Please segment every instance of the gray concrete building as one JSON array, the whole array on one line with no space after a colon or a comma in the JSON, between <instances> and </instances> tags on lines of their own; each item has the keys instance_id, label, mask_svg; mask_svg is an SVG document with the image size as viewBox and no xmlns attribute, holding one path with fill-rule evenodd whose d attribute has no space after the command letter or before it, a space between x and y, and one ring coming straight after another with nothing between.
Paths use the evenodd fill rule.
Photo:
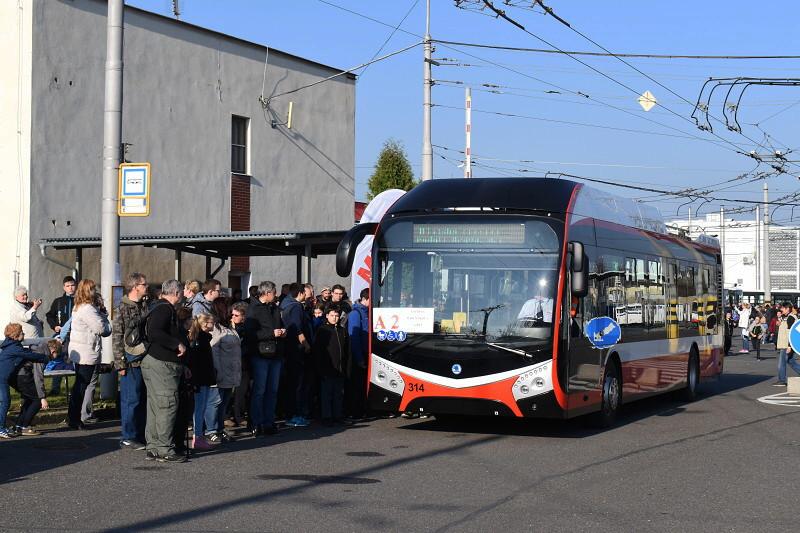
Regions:
<instances>
[{"instance_id":1,"label":"gray concrete building","mask_svg":"<svg viewBox=\"0 0 800 533\"><path fill-rule=\"evenodd\" d=\"M352 226L354 195L355 77L349 74L272 101L266 110L258 97L279 94L334 75L337 69L264 46L127 6L124 21L123 143L129 143L126 160L152 164L151 215L144 218L121 218L120 236L223 234L234 232L295 233L346 229ZM0 319L7 316L14 284L28 285L31 296L43 297L46 305L60 293L61 278L73 270L77 255L74 249L41 246L47 240L88 242L100 236L104 83L107 3L100 0L23 0L0 2L0 70L0 214L5 232L0 260ZM294 281L299 263L291 252L283 256L278 235L273 257L234 257L215 275L227 287L270 279L278 283ZM141 271L156 283L175 274L175 250L150 245L121 248L120 272ZM316 259L304 276L321 285L337 281L331 256ZM205 257L183 252L181 277L202 279L206 273ZM81 252L81 277L99 279L99 248L88 247ZM290 101L293 109L291 130L284 124Z\"/></svg>"}]
</instances>

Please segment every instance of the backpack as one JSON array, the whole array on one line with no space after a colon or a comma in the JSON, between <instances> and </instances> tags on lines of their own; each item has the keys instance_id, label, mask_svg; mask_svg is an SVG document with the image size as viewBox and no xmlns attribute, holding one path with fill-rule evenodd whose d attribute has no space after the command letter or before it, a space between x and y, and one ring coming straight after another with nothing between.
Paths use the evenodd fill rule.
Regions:
<instances>
[{"instance_id":1,"label":"backpack","mask_svg":"<svg viewBox=\"0 0 800 533\"><path fill-rule=\"evenodd\" d=\"M141 360L149 352L150 343L147 332L147 326L149 318L155 308L163 303L157 303L133 319L126 326L124 336L124 344L129 347L135 347L141 345L145 348L142 353L132 357L126 356L129 362L133 362Z\"/></svg>"}]
</instances>

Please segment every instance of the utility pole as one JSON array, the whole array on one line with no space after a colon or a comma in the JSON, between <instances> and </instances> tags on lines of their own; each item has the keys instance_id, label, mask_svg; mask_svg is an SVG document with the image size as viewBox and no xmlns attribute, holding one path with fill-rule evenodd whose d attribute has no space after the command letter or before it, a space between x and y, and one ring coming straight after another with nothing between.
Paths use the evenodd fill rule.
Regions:
<instances>
[{"instance_id":1,"label":"utility pole","mask_svg":"<svg viewBox=\"0 0 800 533\"><path fill-rule=\"evenodd\" d=\"M427 0L426 13L426 29L424 39L424 59L423 128L422 171L422 180L424 181L432 179L433 173L433 160L431 134L431 93L432 81L431 79L432 51L430 29L430 0Z\"/></svg>"},{"instance_id":2,"label":"utility pole","mask_svg":"<svg viewBox=\"0 0 800 533\"><path fill-rule=\"evenodd\" d=\"M763 246L763 251L764 301L767 302L771 302L771 290L770 267L769 242L769 227L770 221L768 199L768 185L765 178L763 185L764 217Z\"/></svg>"},{"instance_id":3,"label":"utility pole","mask_svg":"<svg viewBox=\"0 0 800 533\"><path fill-rule=\"evenodd\" d=\"M471 138L471 88L466 86L465 105L465 136L466 140L465 145L465 157L464 178L472 178Z\"/></svg>"},{"instance_id":4,"label":"utility pole","mask_svg":"<svg viewBox=\"0 0 800 533\"><path fill-rule=\"evenodd\" d=\"M122 82L123 68L123 22L124 0L108 0L107 23L107 56L105 66L105 93L103 139L103 158L101 246L101 293L107 309L111 310L113 285L120 285L119 260L119 218L117 212L118 180L121 146ZM102 350L104 363L113 362L111 336L103 338Z\"/></svg>"},{"instance_id":5,"label":"utility pole","mask_svg":"<svg viewBox=\"0 0 800 533\"><path fill-rule=\"evenodd\" d=\"M762 222L760 210L762 206L756 205L755 210L755 218L756 240L755 252L756 256L754 263L754 266L756 270L756 289L761 291L763 287L761 274L762 262L763 262L761 244L761 230Z\"/></svg>"},{"instance_id":6,"label":"utility pole","mask_svg":"<svg viewBox=\"0 0 800 533\"><path fill-rule=\"evenodd\" d=\"M692 215L692 208L691 204L689 204L688 209L688 214L687 235L690 241L691 239L691 235Z\"/></svg>"},{"instance_id":7,"label":"utility pole","mask_svg":"<svg viewBox=\"0 0 800 533\"><path fill-rule=\"evenodd\" d=\"M721 259L722 261L723 275L725 270L725 229L724 210L724 206L720 206L720 237Z\"/></svg>"}]
</instances>

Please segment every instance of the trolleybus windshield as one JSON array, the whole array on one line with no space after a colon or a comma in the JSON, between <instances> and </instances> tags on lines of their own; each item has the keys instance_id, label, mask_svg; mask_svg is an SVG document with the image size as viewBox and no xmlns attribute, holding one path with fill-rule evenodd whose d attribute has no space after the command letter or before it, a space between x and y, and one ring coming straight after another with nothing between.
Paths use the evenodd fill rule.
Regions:
<instances>
[{"instance_id":1,"label":"trolleybus windshield","mask_svg":"<svg viewBox=\"0 0 800 533\"><path fill-rule=\"evenodd\" d=\"M468 337L496 345L524 350L529 346L543 344L552 338L560 252L560 240L550 221L527 218L492 217L480 216L473 222L466 216L455 215L414 219L402 219L383 226L378 245L374 308L417 308L434 318L429 332L439 336Z\"/></svg>"}]
</instances>

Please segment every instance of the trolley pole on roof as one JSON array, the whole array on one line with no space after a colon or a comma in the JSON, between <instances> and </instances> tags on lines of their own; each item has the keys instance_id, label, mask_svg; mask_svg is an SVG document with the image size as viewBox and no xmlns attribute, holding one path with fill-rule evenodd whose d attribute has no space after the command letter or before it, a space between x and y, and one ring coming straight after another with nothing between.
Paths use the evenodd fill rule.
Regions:
<instances>
[{"instance_id":1,"label":"trolley pole on roof","mask_svg":"<svg viewBox=\"0 0 800 533\"><path fill-rule=\"evenodd\" d=\"M431 96L432 78L431 80L432 51L430 29L430 0L427 0L426 13L426 29L424 39L424 62L423 103L423 138L422 161L422 180L424 181L432 179L433 169L433 160L431 134Z\"/></svg>"},{"instance_id":2,"label":"trolley pole on roof","mask_svg":"<svg viewBox=\"0 0 800 533\"><path fill-rule=\"evenodd\" d=\"M471 87L466 87L465 104L465 155L464 178L472 178L472 173L471 141L471 104L472 100L471 95Z\"/></svg>"},{"instance_id":3,"label":"trolley pole on roof","mask_svg":"<svg viewBox=\"0 0 800 533\"><path fill-rule=\"evenodd\" d=\"M107 309L111 311L113 286L120 284L119 261L119 217L117 213L118 191L118 179L121 145L122 86L123 66L123 22L124 0L109 0L107 15L107 56L105 66L105 93L103 139L103 155L101 247L101 293ZM113 362L111 336L103 338L102 350L104 363Z\"/></svg>"},{"instance_id":4,"label":"trolley pole on roof","mask_svg":"<svg viewBox=\"0 0 800 533\"><path fill-rule=\"evenodd\" d=\"M764 290L764 302L771 302L771 290L770 267L769 238L769 225L770 223L768 197L768 185L765 178L763 185L764 217L763 246L763 272L764 280L763 284Z\"/></svg>"}]
</instances>

